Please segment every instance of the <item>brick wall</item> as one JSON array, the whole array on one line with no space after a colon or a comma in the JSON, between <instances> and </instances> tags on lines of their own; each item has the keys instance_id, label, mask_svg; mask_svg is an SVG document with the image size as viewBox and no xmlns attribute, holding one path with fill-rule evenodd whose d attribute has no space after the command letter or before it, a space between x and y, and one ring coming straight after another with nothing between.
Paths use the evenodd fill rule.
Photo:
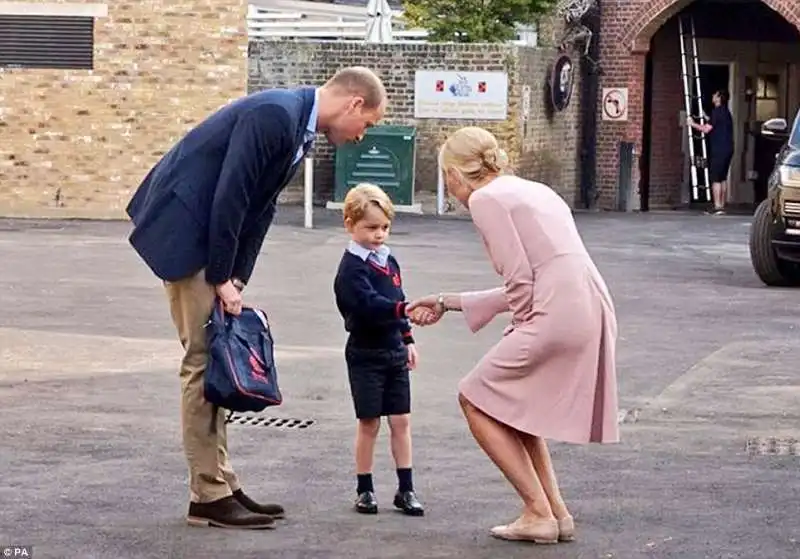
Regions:
<instances>
[{"instance_id":1,"label":"brick wall","mask_svg":"<svg viewBox=\"0 0 800 559\"><path fill-rule=\"evenodd\" d=\"M580 95L579 68L575 67L573 73L575 84L569 106L560 114L547 110L550 92L546 84L553 58L553 54L532 49L519 49L519 67L520 85L528 85L531 89L531 113L528 121L522 124L520 152L517 173L521 176L550 185L573 207L579 205L580 169L579 165L581 100Z\"/></svg>"},{"instance_id":2,"label":"brick wall","mask_svg":"<svg viewBox=\"0 0 800 559\"><path fill-rule=\"evenodd\" d=\"M522 175L532 179L553 165L545 163L554 157L541 154L544 148L557 144L560 163L552 185L572 203L577 182L577 157L576 108L549 119L546 115L543 95L537 95L547 77L547 62L555 56L551 50L501 45L415 44L367 44L352 42L252 41L249 48L249 69L248 90L252 92L271 87L293 87L301 85L319 85L342 66L359 65L370 67L382 78L387 87L390 102L384 123L416 126L417 130L416 190L436 190L437 150L449 133L463 126L472 125L483 126L497 135L515 165L519 165ZM509 79L509 112L507 121L438 120L414 118L414 72L419 69L439 69L451 71L506 71ZM330 200L333 189L333 149L320 137L315 150L315 195L317 203ZM520 113L520 100L523 83L533 86L529 123L524 128ZM301 172L289 187L296 188L303 182Z\"/></svg>"},{"instance_id":3,"label":"brick wall","mask_svg":"<svg viewBox=\"0 0 800 559\"><path fill-rule=\"evenodd\" d=\"M601 78L601 87L629 87L629 119L627 123L598 121L598 183L600 207L611 207L615 201L619 141L633 141L637 147L637 153L641 153L645 70L645 56L650 47L650 40L668 19L690 4L690 0L602 0L602 34L600 42L600 59L604 72ZM674 114L664 118L662 126L653 128L652 165L653 170L650 194L654 206L669 205L676 197L674 182L677 176L674 157L674 147L659 151L669 141L674 141ZM763 3L796 26L800 27L800 3L795 0L762 0ZM663 59L654 65L654 86L669 79L680 80L680 74L675 75L674 52L666 52ZM673 37L677 47L677 33L664 32ZM662 101L675 102L670 98Z\"/></svg>"},{"instance_id":4,"label":"brick wall","mask_svg":"<svg viewBox=\"0 0 800 559\"><path fill-rule=\"evenodd\" d=\"M246 59L245 0L173 0L166 2L119 0L108 3L108 17L95 20L95 65L93 71L13 69L0 72L0 213L35 214L57 206L56 214L121 216L132 191L154 162L190 127L221 105L245 93Z\"/></svg>"},{"instance_id":5,"label":"brick wall","mask_svg":"<svg viewBox=\"0 0 800 559\"><path fill-rule=\"evenodd\" d=\"M654 37L652 45L653 65L651 135L650 178L650 203L654 208L663 207L674 207L680 205L684 170L686 163L682 149L685 129L680 127L679 114L684 105L683 91L680 79L681 73L680 45L677 39L679 33L677 23L674 19L658 31Z\"/></svg>"},{"instance_id":6,"label":"brick wall","mask_svg":"<svg viewBox=\"0 0 800 559\"><path fill-rule=\"evenodd\" d=\"M96 20L94 71L0 70L0 213L29 213L47 209L63 215L98 214L120 216L131 192L152 164L189 128L224 103L249 91L272 86L320 83L340 66L357 63L373 67L386 80L392 101L388 122L418 125L417 189L435 189L435 149L449 131L467 124L483 124L501 137L522 176L550 183L571 203L576 198L579 100L575 92L570 109L561 114L547 115L541 90L554 49L528 49L495 45L361 45L354 43L257 42L250 45L249 73L244 58L246 0L173 0L169 2L109 1L107 17ZM673 205L679 199L682 176L681 132L675 124L674 107L680 105L673 82L678 68L676 31L660 27L690 1L684 0L602 0L601 87L630 87L629 122L621 123L598 122L598 204L602 209L615 207L618 141L634 141L641 154L645 56L654 35L654 87L651 201L654 207ZM413 121L413 69L509 70L509 119L505 122ZM763 0L764 4L800 28L800 3L795 0ZM317 179L328 194L333 185L330 147L320 144ZM527 126L521 121L518 107L523 84L533 85L531 113ZM552 45L560 31L544 26L540 39Z\"/></svg>"}]
</instances>

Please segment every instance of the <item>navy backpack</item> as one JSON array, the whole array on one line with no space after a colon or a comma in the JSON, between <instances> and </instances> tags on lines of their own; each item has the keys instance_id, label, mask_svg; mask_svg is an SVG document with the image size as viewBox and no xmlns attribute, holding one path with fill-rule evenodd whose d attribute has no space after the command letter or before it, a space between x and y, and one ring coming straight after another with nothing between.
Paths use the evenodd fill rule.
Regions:
<instances>
[{"instance_id":1,"label":"navy backpack","mask_svg":"<svg viewBox=\"0 0 800 559\"><path fill-rule=\"evenodd\" d=\"M204 398L215 406L215 412L219 407L232 412L259 412L270 406L280 405L282 401L274 358L274 345L266 314L258 308L244 307L240 315L235 316L225 312L221 300L217 299L209 321L206 325L208 352L208 361L204 376ZM212 416L212 432L216 429L216 412Z\"/></svg>"}]
</instances>

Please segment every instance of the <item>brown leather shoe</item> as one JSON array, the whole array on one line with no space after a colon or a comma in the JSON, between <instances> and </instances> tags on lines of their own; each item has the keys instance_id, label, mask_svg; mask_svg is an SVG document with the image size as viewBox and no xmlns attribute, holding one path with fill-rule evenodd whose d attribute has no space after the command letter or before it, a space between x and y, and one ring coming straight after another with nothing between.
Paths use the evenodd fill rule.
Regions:
<instances>
[{"instance_id":1,"label":"brown leather shoe","mask_svg":"<svg viewBox=\"0 0 800 559\"><path fill-rule=\"evenodd\" d=\"M258 503L249 498L241 489L233 492L233 497L244 507L251 512L258 514L266 515L275 518L284 518L285 514L284 508L280 505L271 503L263 504Z\"/></svg>"},{"instance_id":2,"label":"brown leather shoe","mask_svg":"<svg viewBox=\"0 0 800 559\"><path fill-rule=\"evenodd\" d=\"M187 519L188 524L194 526L207 526L238 529L266 529L275 527L273 518L267 515L253 513L242 505L232 495L218 500L206 503L190 503Z\"/></svg>"}]
</instances>

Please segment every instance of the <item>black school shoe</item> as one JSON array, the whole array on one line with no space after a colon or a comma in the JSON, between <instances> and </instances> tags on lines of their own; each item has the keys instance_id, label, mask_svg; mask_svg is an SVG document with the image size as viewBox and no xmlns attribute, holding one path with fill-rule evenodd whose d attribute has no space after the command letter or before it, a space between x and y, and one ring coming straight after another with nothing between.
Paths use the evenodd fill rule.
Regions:
<instances>
[{"instance_id":1,"label":"black school shoe","mask_svg":"<svg viewBox=\"0 0 800 559\"><path fill-rule=\"evenodd\" d=\"M411 516L424 516L424 509L413 491L406 491L402 492L398 491L395 495L394 500L394 506L399 509L405 514Z\"/></svg>"},{"instance_id":2,"label":"black school shoe","mask_svg":"<svg viewBox=\"0 0 800 559\"><path fill-rule=\"evenodd\" d=\"M355 509L358 513L365 514L378 514L378 504L374 492L370 491L366 491L359 494L355 504Z\"/></svg>"}]
</instances>

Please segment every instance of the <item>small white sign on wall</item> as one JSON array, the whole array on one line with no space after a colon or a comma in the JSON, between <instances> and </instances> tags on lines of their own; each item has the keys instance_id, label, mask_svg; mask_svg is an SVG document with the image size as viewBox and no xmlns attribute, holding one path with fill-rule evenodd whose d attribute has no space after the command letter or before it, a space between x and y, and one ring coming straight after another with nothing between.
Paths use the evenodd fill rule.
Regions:
<instances>
[{"instance_id":1,"label":"small white sign on wall","mask_svg":"<svg viewBox=\"0 0 800 559\"><path fill-rule=\"evenodd\" d=\"M415 118L457 119L506 120L508 113L508 81L507 74L503 72L465 72L420 70L415 72Z\"/></svg>"},{"instance_id":2,"label":"small white sign on wall","mask_svg":"<svg viewBox=\"0 0 800 559\"><path fill-rule=\"evenodd\" d=\"M604 121L626 122L628 119L628 88L603 88L602 93L602 115Z\"/></svg>"},{"instance_id":3,"label":"small white sign on wall","mask_svg":"<svg viewBox=\"0 0 800 559\"><path fill-rule=\"evenodd\" d=\"M531 89L530 85L525 84L522 88L522 108L521 112L523 121L527 122L530 118L531 100Z\"/></svg>"}]
</instances>

